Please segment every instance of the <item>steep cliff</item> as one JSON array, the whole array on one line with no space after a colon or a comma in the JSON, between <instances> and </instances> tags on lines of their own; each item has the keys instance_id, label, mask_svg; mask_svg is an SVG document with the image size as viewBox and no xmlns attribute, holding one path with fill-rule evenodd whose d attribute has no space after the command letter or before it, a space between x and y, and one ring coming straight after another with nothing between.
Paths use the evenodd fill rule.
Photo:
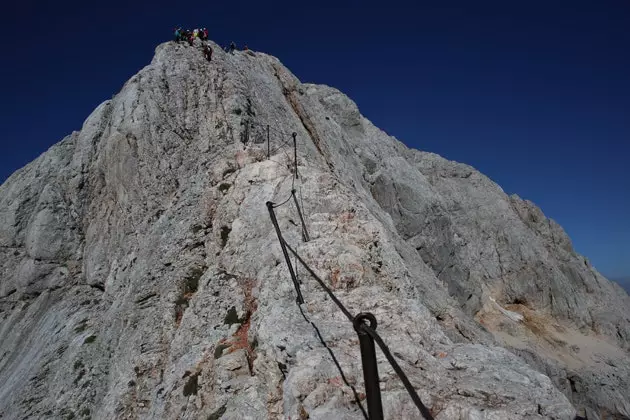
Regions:
<instances>
[{"instance_id":1,"label":"steep cliff","mask_svg":"<svg viewBox=\"0 0 630 420\"><path fill-rule=\"evenodd\" d=\"M265 202L282 202L296 189L312 241L303 242L294 202L277 209L278 222L287 239L354 313L369 311L377 315L379 331L426 404L438 419L544 418L569 419L579 412L630 419L630 299L620 287L608 281L574 250L565 232L530 202L505 194L497 184L470 167L409 148L372 125L346 96L331 87L300 83L276 58L252 51L225 55L217 46L211 63L204 59L198 45L160 44L151 64L132 77L114 98L101 104L77 131L9 178L0 188L0 417L5 418L292 418L363 418L350 385L364 398L363 379L356 332L323 291L302 269L298 270L306 303L300 309ZM379 369L386 418L422 418L393 370L379 352ZM293 178L292 132L297 133L298 179ZM328 350L306 318L319 328ZM328 352L335 354L346 381ZM267 137L273 154L267 158Z\"/></svg>"}]
</instances>

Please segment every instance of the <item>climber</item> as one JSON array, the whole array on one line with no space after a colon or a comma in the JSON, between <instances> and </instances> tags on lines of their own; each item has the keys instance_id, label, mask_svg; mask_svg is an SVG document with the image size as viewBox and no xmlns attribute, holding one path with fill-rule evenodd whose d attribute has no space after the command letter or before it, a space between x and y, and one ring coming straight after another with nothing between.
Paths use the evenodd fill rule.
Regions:
<instances>
[{"instance_id":1,"label":"climber","mask_svg":"<svg viewBox=\"0 0 630 420\"><path fill-rule=\"evenodd\" d=\"M174 33L176 43L177 42L181 41L182 31L181 27L177 27L179 28L175 28Z\"/></svg>"},{"instance_id":2,"label":"climber","mask_svg":"<svg viewBox=\"0 0 630 420\"><path fill-rule=\"evenodd\" d=\"M203 28L202 31L202 39L204 40L208 40L208 32L207 28Z\"/></svg>"},{"instance_id":3,"label":"climber","mask_svg":"<svg viewBox=\"0 0 630 420\"><path fill-rule=\"evenodd\" d=\"M245 51L249 51L249 49L247 45L245 45L243 50Z\"/></svg>"},{"instance_id":4,"label":"climber","mask_svg":"<svg viewBox=\"0 0 630 420\"><path fill-rule=\"evenodd\" d=\"M229 51L232 55L236 49L236 45L234 41L233 40L230 44L229 49Z\"/></svg>"},{"instance_id":5,"label":"climber","mask_svg":"<svg viewBox=\"0 0 630 420\"><path fill-rule=\"evenodd\" d=\"M190 46L193 46L194 38L193 32L189 31L188 32L188 41Z\"/></svg>"},{"instance_id":6,"label":"climber","mask_svg":"<svg viewBox=\"0 0 630 420\"><path fill-rule=\"evenodd\" d=\"M197 38L199 34L199 29L195 28L193 31L193 38Z\"/></svg>"},{"instance_id":7,"label":"climber","mask_svg":"<svg viewBox=\"0 0 630 420\"><path fill-rule=\"evenodd\" d=\"M203 48L203 52L205 57L208 61L211 61L213 51L211 47L206 43L205 43Z\"/></svg>"}]
</instances>

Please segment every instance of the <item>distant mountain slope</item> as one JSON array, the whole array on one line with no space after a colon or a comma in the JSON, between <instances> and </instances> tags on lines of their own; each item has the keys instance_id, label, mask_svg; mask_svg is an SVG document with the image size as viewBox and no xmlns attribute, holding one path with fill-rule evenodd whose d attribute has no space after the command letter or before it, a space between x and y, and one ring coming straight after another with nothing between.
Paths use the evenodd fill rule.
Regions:
<instances>
[{"instance_id":1,"label":"distant mountain slope","mask_svg":"<svg viewBox=\"0 0 630 420\"><path fill-rule=\"evenodd\" d=\"M622 288L624 288L629 295L630 293L630 276L626 277L618 278L613 278L612 280L616 282L622 286Z\"/></svg>"}]
</instances>

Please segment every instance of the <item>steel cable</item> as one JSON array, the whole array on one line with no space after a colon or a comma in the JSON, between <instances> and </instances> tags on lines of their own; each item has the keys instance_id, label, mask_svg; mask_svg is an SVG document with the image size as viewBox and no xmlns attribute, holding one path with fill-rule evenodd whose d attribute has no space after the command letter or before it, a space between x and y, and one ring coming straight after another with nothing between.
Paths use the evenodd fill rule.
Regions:
<instances>
[{"instance_id":1,"label":"steel cable","mask_svg":"<svg viewBox=\"0 0 630 420\"><path fill-rule=\"evenodd\" d=\"M352 391L356 402L360 409L365 419L369 420L368 414L367 414L356 389L353 385L350 384L342 369L340 364L331 348L327 344L324 339L319 329L314 322L310 321L305 314L301 306L298 303L298 307L303 317L307 322L311 324L323 346L326 348L338 370L343 381Z\"/></svg>"},{"instance_id":2,"label":"steel cable","mask_svg":"<svg viewBox=\"0 0 630 420\"><path fill-rule=\"evenodd\" d=\"M364 324L360 327L364 331L378 344L388 361L392 366L394 370L401 380L407 391L417 407L426 420L434 420L428 408L424 405L407 377L392 355L389 349L378 333L374 329ZM345 307L332 291L323 281L305 262L289 244L283 240L288 250L292 253L307 271L320 285L349 320L353 323L355 318Z\"/></svg>"},{"instance_id":3,"label":"steel cable","mask_svg":"<svg viewBox=\"0 0 630 420\"><path fill-rule=\"evenodd\" d=\"M359 329L370 336L377 344L400 379L411 398L423 416L427 420L434 420L430 411L423 403L406 375L379 334L370 326L362 322ZM278 232L279 239L285 247L289 250L305 269L318 283L351 323L355 324L355 318L318 275L313 271L293 248L283 238L276 223L276 228ZM305 320L313 326L320 341L328 351L338 369L345 384L351 388L354 394L355 399L361 410L367 420L368 416L360 401L358 394L355 388L349 384L341 367L332 350L328 347L319 330L315 324L307 318L300 304L301 293L296 275L293 272L292 267L289 268L294 277L295 287L298 294L298 299L297 303L301 313ZM273 209L280 207L286 204L293 198L295 199L295 206L299 205L295 193L295 175L292 179L292 187L291 194L285 201L280 204L267 203L270 208L270 212L274 221ZM290 159L284 148L287 143L286 139L281 145L274 150L274 154L279 150L283 150L289 162ZM302 193L300 184L300 198L303 207ZM287 263L291 265L290 259L287 259ZM297 162L295 162L296 166L297 172Z\"/></svg>"},{"instance_id":4,"label":"steel cable","mask_svg":"<svg viewBox=\"0 0 630 420\"><path fill-rule=\"evenodd\" d=\"M393 356L388 347L377 332L369 326L364 324L360 327L363 331L370 335L372 339L376 342L387 359L392 366L394 370L401 380L411 398L426 420L433 420L431 412L422 402L406 375L396 361Z\"/></svg>"},{"instance_id":5,"label":"steel cable","mask_svg":"<svg viewBox=\"0 0 630 420\"><path fill-rule=\"evenodd\" d=\"M302 265L309 273L322 287L333 301L350 321L353 323L354 317L345 307L334 294L332 291L321 279L304 261L293 249L285 240L284 242L288 250L295 255L298 260Z\"/></svg>"},{"instance_id":6,"label":"steel cable","mask_svg":"<svg viewBox=\"0 0 630 420\"><path fill-rule=\"evenodd\" d=\"M293 196L293 190L291 194L291 195L283 202L279 204L273 204L272 208L277 208L282 206L289 202Z\"/></svg>"}]
</instances>

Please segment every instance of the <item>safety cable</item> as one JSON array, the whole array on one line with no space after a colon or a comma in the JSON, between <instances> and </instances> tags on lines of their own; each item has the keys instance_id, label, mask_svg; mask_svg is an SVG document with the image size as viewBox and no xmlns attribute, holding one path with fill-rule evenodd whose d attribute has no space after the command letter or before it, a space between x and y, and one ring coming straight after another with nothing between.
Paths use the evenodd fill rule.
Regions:
<instances>
[{"instance_id":1,"label":"safety cable","mask_svg":"<svg viewBox=\"0 0 630 420\"><path fill-rule=\"evenodd\" d=\"M283 140L281 144L277 146L269 153L272 154L272 155L277 153L278 151L283 150L284 150L285 147L289 147L290 146L287 140Z\"/></svg>"},{"instance_id":2,"label":"safety cable","mask_svg":"<svg viewBox=\"0 0 630 420\"><path fill-rule=\"evenodd\" d=\"M295 255L298 260L302 265L309 273L322 287L333 301L350 321L353 323L354 317L345 307L323 281L304 261L293 249L283 238L283 241L288 250Z\"/></svg>"},{"instance_id":3,"label":"safety cable","mask_svg":"<svg viewBox=\"0 0 630 420\"><path fill-rule=\"evenodd\" d=\"M283 148L281 149L284 154L286 159L288 160L286 161L290 163L291 159L287 153L285 149L286 148ZM292 178L295 179L295 177Z\"/></svg>"},{"instance_id":4,"label":"safety cable","mask_svg":"<svg viewBox=\"0 0 630 420\"><path fill-rule=\"evenodd\" d=\"M355 400L361 411L365 419L369 420L368 415L364 408L359 395L356 389L348 380L340 364L331 348L327 344L324 339L319 329L315 324L315 323L308 319L303 310L301 305L297 304L298 307L303 317L307 322L311 324L317 335L322 345L326 348L338 370L343 381L352 391L354 395Z\"/></svg>"},{"instance_id":5,"label":"safety cable","mask_svg":"<svg viewBox=\"0 0 630 420\"><path fill-rule=\"evenodd\" d=\"M279 204L273 204L272 208L276 208L280 207L284 205L288 202L290 201L293 196L293 191L292 189L291 195L283 202Z\"/></svg>"},{"instance_id":6,"label":"safety cable","mask_svg":"<svg viewBox=\"0 0 630 420\"><path fill-rule=\"evenodd\" d=\"M304 205L302 193L302 187L301 182L299 188L300 202L304 219L307 219L307 217Z\"/></svg>"},{"instance_id":7,"label":"safety cable","mask_svg":"<svg viewBox=\"0 0 630 420\"><path fill-rule=\"evenodd\" d=\"M314 272L289 244L284 239L281 234L272 209L286 205L293 197L298 212L302 220L303 236L306 242L308 235L305 226L302 212L300 211L295 188L295 175L292 179L292 188L290 196L280 204L267 203L281 243L290 251L306 270L318 283L353 325L356 319L318 275ZM377 344L401 380L412 400L426 420L433 420L431 412L423 403L406 375L379 334L370 326L362 322L358 328L363 332L369 335ZM316 325L307 318L300 304L300 300L303 301L297 280L297 261L295 267L295 273L290 266L290 270L294 277L294 281L298 297L297 303L301 313L305 320L311 324L324 347L328 350L343 379L344 383L352 389L357 403L366 419L369 419L356 390L348 381L332 350L327 345ZM263 124L249 120L248 124L266 128L284 136L288 133L277 129L269 124ZM287 140L281 140L281 144L274 148L273 155L281 149L284 153L289 163L290 159L284 147L289 145ZM302 193L300 184L300 199L303 212L304 208ZM287 262L292 265L286 254ZM295 166L297 176L297 160Z\"/></svg>"},{"instance_id":8,"label":"safety cable","mask_svg":"<svg viewBox=\"0 0 630 420\"><path fill-rule=\"evenodd\" d=\"M281 138L288 136L286 132L276 129L268 124L263 124L256 122L252 120L248 120L240 123L243 125L254 128L256 126L266 128L268 127L269 129L281 134L280 144L274 147L273 151L268 150L268 158L270 161L269 156L274 155L279 151L283 152L288 162L292 161L284 147L286 146L290 146L289 141ZM296 178L297 176L297 159L295 164ZM246 140L249 140L249 132L246 136ZM259 145L254 140L252 144ZM268 138L267 142L270 143L271 140ZM247 146L248 141L243 146ZM274 160L273 160L275 163L280 164ZM292 188L294 188L294 184L293 182ZM295 154L297 155L297 151Z\"/></svg>"},{"instance_id":9,"label":"safety cable","mask_svg":"<svg viewBox=\"0 0 630 420\"><path fill-rule=\"evenodd\" d=\"M268 124L263 124L250 120L249 121L241 124L242 125L248 125L252 127L256 126L264 128L269 127L270 130L276 133L281 135L281 142L280 145L275 147L272 154L276 153L285 146L289 146L289 140L282 140L282 138L289 137L291 134L282 130L279 130L272 126ZM254 143L257 144L259 143Z\"/></svg>"},{"instance_id":10,"label":"safety cable","mask_svg":"<svg viewBox=\"0 0 630 420\"><path fill-rule=\"evenodd\" d=\"M273 162L277 164L278 165L283 166L287 164L284 164L273 159L269 158L270 159L266 159Z\"/></svg>"},{"instance_id":11,"label":"safety cable","mask_svg":"<svg viewBox=\"0 0 630 420\"><path fill-rule=\"evenodd\" d=\"M394 358L386 344L377 332L369 326L363 323L360 328L365 332L370 335L372 339L376 342L387 359L401 380L411 398L426 420L433 420L431 412L422 402L408 378Z\"/></svg>"},{"instance_id":12,"label":"safety cable","mask_svg":"<svg viewBox=\"0 0 630 420\"><path fill-rule=\"evenodd\" d=\"M316 325L305 316L300 304L304 302L297 277L297 260L318 283L342 312L354 326L356 330L369 335L374 342L376 342L390 364L399 377L412 400L426 420L433 420L431 412L423 403L406 375L379 334L370 326L359 320L364 314L360 314L355 318L318 275L313 271L293 248L284 240L277 222L273 209L284 206L293 198L302 222L302 232L304 241L308 241L308 235L304 222L303 215L300 210L295 187L295 180L297 176L297 161L295 162L296 174L292 178L292 187L290 196L280 204L267 203L272 220L285 255L298 297L296 301L304 319L313 326L321 342L331 355L333 361L339 370L343 381L352 389L356 400L365 418L368 419L367 414L361 403L355 388L349 384L332 350L328 347ZM286 249L292 253L296 260L294 271ZM287 144L285 140L274 152L280 149L286 154L287 161L291 161L283 146ZM300 184L300 200L304 208L301 188ZM379 394L377 407L380 407L380 396ZM364 372L367 376L366 364L364 364ZM382 407L381 412L377 417L382 418ZM373 407L369 404L371 414ZM376 320L371 315L374 320L374 328Z\"/></svg>"},{"instance_id":13,"label":"safety cable","mask_svg":"<svg viewBox=\"0 0 630 420\"><path fill-rule=\"evenodd\" d=\"M361 399L356 389L348 380L340 364L331 348L329 347L315 323L308 319L301 306L304 301L302 297L299 285L300 283L298 276L298 261L299 255L295 252L292 251L296 260L293 268L288 255L284 249L286 261L289 266L289 270L293 278L294 284L298 293L298 297L296 303L303 317L314 329L322 345L326 348L338 370L343 381L352 391L356 402L360 409L365 419L369 420L369 417L361 401ZM286 245L286 241L284 241L272 209L279 207L268 201L267 205L270 209L270 214L272 217L272 222L276 228L280 240ZM293 189L291 196L295 199L295 203L297 206L297 200L295 194L295 189ZM305 227L303 223L303 234L305 231ZM281 205L285 205L287 201ZM300 262L304 265L303 261Z\"/></svg>"},{"instance_id":14,"label":"safety cable","mask_svg":"<svg viewBox=\"0 0 630 420\"><path fill-rule=\"evenodd\" d=\"M389 349L378 333L369 326L362 324L360 328L365 332L371 336L374 341L378 344L385 356L402 382L413 401L426 420L434 420L428 408L424 405L407 377L394 358ZM354 324L355 317L350 313L332 291L323 281L306 263L286 241L282 239L286 247L297 259L313 278L317 281L348 319Z\"/></svg>"},{"instance_id":15,"label":"safety cable","mask_svg":"<svg viewBox=\"0 0 630 420\"><path fill-rule=\"evenodd\" d=\"M249 123L252 125L256 125L260 127L266 128L268 125L270 129L271 130L279 134L283 134L284 135L288 134L288 133L282 130L280 130L274 127L273 125L269 124L265 124L253 121L251 119Z\"/></svg>"},{"instance_id":16,"label":"safety cable","mask_svg":"<svg viewBox=\"0 0 630 420\"><path fill-rule=\"evenodd\" d=\"M309 242L310 238L304 217L297 199L296 191L294 187L291 192L291 196L286 200L280 204L276 204L272 203L270 208L274 209L286 205L289 200L293 197L293 204L296 210L300 220L301 225L302 237L305 242ZM295 264L297 269L297 256ZM293 187L294 185L295 179L293 179Z\"/></svg>"},{"instance_id":17,"label":"safety cable","mask_svg":"<svg viewBox=\"0 0 630 420\"><path fill-rule=\"evenodd\" d=\"M286 140L284 143L277 147L272 151L270 151L269 155L275 155L278 151L282 151L284 154L288 162L292 161L285 149L284 146L288 144L287 143ZM271 160L276 163L280 165L282 165L280 163L272 159L268 158L268 160Z\"/></svg>"}]
</instances>

